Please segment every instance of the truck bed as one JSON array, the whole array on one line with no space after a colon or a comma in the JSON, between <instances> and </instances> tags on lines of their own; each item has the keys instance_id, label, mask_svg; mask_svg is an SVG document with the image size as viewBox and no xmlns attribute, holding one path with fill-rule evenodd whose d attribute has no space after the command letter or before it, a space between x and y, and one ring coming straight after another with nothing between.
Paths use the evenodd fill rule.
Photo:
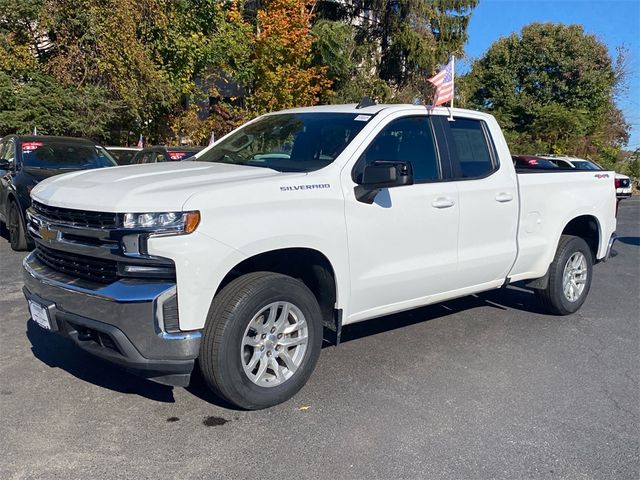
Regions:
<instances>
[{"instance_id":1,"label":"truck bed","mask_svg":"<svg viewBox=\"0 0 640 480\"><path fill-rule=\"evenodd\" d=\"M605 257L609 237L616 231L615 219L611 214L616 207L614 172L600 171L551 170L517 169L517 174L520 202L520 209L518 235L518 256L510 275L512 281L543 276L555 253L555 248L564 228L570 221L578 216L592 216L598 229L598 243L596 260ZM610 225L602 225L596 219L614 218Z\"/></svg>"}]
</instances>

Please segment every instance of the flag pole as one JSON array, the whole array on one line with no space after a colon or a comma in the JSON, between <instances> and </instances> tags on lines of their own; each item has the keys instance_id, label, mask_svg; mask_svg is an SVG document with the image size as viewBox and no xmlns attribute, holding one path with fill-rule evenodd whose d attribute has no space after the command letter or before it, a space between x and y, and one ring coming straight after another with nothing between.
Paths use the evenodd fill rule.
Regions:
<instances>
[{"instance_id":1,"label":"flag pole","mask_svg":"<svg viewBox=\"0 0 640 480\"><path fill-rule=\"evenodd\" d=\"M452 84L452 96L450 102L450 108L449 113L450 113L448 121L454 121L453 114L454 101L455 91L455 57L453 54L451 57L451 62Z\"/></svg>"}]
</instances>

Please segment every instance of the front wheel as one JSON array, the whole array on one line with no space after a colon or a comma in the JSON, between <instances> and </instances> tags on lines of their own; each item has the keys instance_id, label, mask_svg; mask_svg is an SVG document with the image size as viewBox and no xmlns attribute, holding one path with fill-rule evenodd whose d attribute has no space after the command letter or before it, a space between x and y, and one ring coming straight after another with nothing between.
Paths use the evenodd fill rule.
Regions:
<instances>
[{"instance_id":1,"label":"front wheel","mask_svg":"<svg viewBox=\"0 0 640 480\"><path fill-rule=\"evenodd\" d=\"M242 276L225 286L212 301L201 345L199 363L205 381L214 392L237 407L252 410L269 407L284 402L293 396L304 386L314 369L320 354L322 339L322 321L320 308L314 295L303 283L291 277L269 272L256 272Z\"/></svg>"},{"instance_id":2,"label":"front wheel","mask_svg":"<svg viewBox=\"0 0 640 480\"><path fill-rule=\"evenodd\" d=\"M7 227L11 248L15 251L22 251L29 250L32 246L29 237L27 236L25 224L22 219L18 205L15 201L11 201L9 209Z\"/></svg>"},{"instance_id":3,"label":"front wheel","mask_svg":"<svg viewBox=\"0 0 640 480\"><path fill-rule=\"evenodd\" d=\"M576 312L585 301L590 289L592 274L592 252L583 238L567 235L562 235L560 240L555 257L549 268L549 275L547 287L537 292L539 299L549 312L559 315L566 315Z\"/></svg>"}]
</instances>

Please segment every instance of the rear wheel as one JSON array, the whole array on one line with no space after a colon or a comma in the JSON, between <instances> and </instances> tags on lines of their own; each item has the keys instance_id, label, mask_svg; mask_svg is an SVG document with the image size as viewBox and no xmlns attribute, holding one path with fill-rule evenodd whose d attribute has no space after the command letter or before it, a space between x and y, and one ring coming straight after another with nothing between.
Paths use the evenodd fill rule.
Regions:
<instances>
[{"instance_id":1,"label":"rear wheel","mask_svg":"<svg viewBox=\"0 0 640 480\"><path fill-rule=\"evenodd\" d=\"M537 291L538 296L545 308L552 313L559 315L566 315L576 312L582 305L586 299L591 285L592 269L592 253L587 243L582 238L568 235L563 235L560 240L555 257L549 268L549 275L547 287Z\"/></svg>"},{"instance_id":2,"label":"rear wheel","mask_svg":"<svg viewBox=\"0 0 640 480\"><path fill-rule=\"evenodd\" d=\"M305 384L315 367L320 353L322 340L322 322L320 309L316 298L303 283L291 277L269 272L255 272L243 276L226 285L213 300L205 328L200 351L199 363L204 378L209 387L223 398L238 407L251 410L265 408L284 402L296 394Z\"/></svg>"},{"instance_id":3,"label":"rear wheel","mask_svg":"<svg viewBox=\"0 0 640 480\"><path fill-rule=\"evenodd\" d=\"M12 201L9 209L7 227L11 248L16 251L24 251L29 249L29 240L27 237L25 224L22 219L19 208L15 201Z\"/></svg>"}]
</instances>

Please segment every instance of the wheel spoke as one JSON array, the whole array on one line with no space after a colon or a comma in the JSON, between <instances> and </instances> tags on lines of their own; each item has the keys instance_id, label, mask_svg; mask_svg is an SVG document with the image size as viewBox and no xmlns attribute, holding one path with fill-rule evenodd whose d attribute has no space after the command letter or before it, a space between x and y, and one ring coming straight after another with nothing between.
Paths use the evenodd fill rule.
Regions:
<instances>
[{"instance_id":1,"label":"wheel spoke","mask_svg":"<svg viewBox=\"0 0 640 480\"><path fill-rule=\"evenodd\" d=\"M286 348L299 345L306 343L307 343L308 337L305 335L300 334L296 337L284 337L279 341L279 345L280 345Z\"/></svg>"},{"instance_id":2,"label":"wheel spoke","mask_svg":"<svg viewBox=\"0 0 640 480\"><path fill-rule=\"evenodd\" d=\"M279 356L285 363L288 369L291 373L293 373L297 370L297 366L289 354L286 350L282 350L279 355Z\"/></svg>"},{"instance_id":3,"label":"wheel spoke","mask_svg":"<svg viewBox=\"0 0 640 480\"><path fill-rule=\"evenodd\" d=\"M249 362L246 366L245 368L249 371L253 371L253 370L258 362L259 362L261 358L261 354L259 349L255 349L251 358Z\"/></svg>"},{"instance_id":4,"label":"wheel spoke","mask_svg":"<svg viewBox=\"0 0 640 480\"><path fill-rule=\"evenodd\" d=\"M299 319L296 323L288 325L288 326L281 331L285 335L289 335L293 333L306 327L306 321L303 319Z\"/></svg>"},{"instance_id":5,"label":"wheel spoke","mask_svg":"<svg viewBox=\"0 0 640 480\"><path fill-rule=\"evenodd\" d=\"M275 321L273 325L276 329L275 333L282 333L288 324L289 325L288 321L290 310L290 304L285 302L282 306L280 313Z\"/></svg>"},{"instance_id":6,"label":"wheel spoke","mask_svg":"<svg viewBox=\"0 0 640 480\"><path fill-rule=\"evenodd\" d=\"M243 339L242 346L258 347L260 346L260 342L258 338L258 336L245 336Z\"/></svg>"},{"instance_id":7,"label":"wheel spoke","mask_svg":"<svg viewBox=\"0 0 640 480\"><path fill-rule=\"evenodd\" d=\"M270 306L269 314L266 323L263 324L263 329L265 332L269 330L272 327L276 320L277 312L278 308L278 304L274 304Z\"/></svg>"},{"instance_id":8,"label":"wheel spoke","mask_svg":"<svg viewBox=\"0 0 640 480\"><path fill-rule=\"evenodd\" d=\"M285 379L284 377L284 373L281 368L282 368L278 362L277 361L276 357L269 357L268 362L269 365L272 371L273 371L277 381L281 382Z\"/></svg>"},{"instance_id":9,"label":"wheel spoke","mask_svg":"<svg viewBox=\"0 0 640 480\"><path fill-rule=\"evenodd\" d=\"M571 262L572 268L576 269L579 268L582 260L581 257L582 256L578 254L574 254L574 255Z\"/></svg>"},{"instance_id":10,"label":"wheel spoke","mask_svg":"<svg viewBox=\"0 0 640 480\"><path fill-rule=\"evenodd\" d=\"M254 376L254 382L258 382L267 370L268 364L266 357L262 356L259 360L260 364L259 365L258 370Z\"/></svg>"}]
</instances>

